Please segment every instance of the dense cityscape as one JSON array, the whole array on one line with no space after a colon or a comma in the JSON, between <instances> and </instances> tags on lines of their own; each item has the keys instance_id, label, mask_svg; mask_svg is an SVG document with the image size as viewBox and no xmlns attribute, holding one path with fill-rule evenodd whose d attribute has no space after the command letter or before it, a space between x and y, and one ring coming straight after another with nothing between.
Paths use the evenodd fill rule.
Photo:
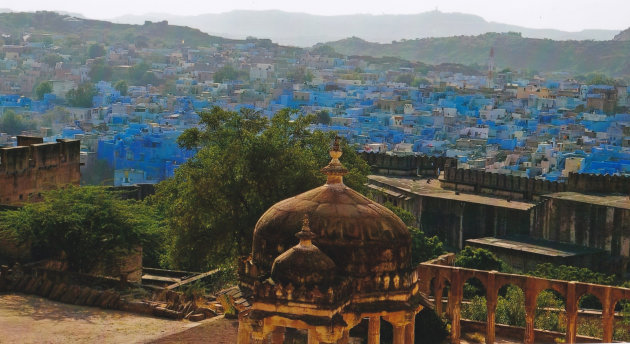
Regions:
<instances>
[{"instance_id":1,"label":"dense cityscape","mask_svg":"<svg viewBox=\"0 0 630 344\"><path fill-rule=\"evenodd\" d=\"M208 327L199 337L217 335L216 343L342 343L495 342L495 338L529 343L630 341L630 73L605 73L596 68L535 70L506 64L504 46L490 46L482 63L427 63L403 59L395 50L379 56L341 54L334 48L339 42L303 48L280 45L267 38L226 39L163 21L132 25L90 20L78 16L45 12L0 14L0 296L23 292L66 303L192 321L232 317L232 332ZM492 39L522 39L520 32L494 33ZM614 40L625 50L630 43L621 32ZM44 332L28 342L49 342ZM147 342L140 331L130 342ZM62 333L51 342L65 342ZM186 343L200 338L181 336Z\"/></svg>"}]
</instances>

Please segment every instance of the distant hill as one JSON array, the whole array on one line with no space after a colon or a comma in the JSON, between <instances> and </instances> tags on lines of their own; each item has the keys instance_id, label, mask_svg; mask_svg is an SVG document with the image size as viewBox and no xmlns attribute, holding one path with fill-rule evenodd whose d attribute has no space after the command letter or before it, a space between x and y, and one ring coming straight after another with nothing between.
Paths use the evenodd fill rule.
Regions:
<instances>
[{"instance_id":1,"label":"distant hill","mask_svg":"<svg viewBox=\"0 0 630 344\"><path fill-rule=\"evenodd\" d=\"M81 41L93 41L113 44L117 43L142 41L151 46L159 46L169 47L181 45L183 40L187 46L200 46L232 41L232 40L209 35L197 29L181 26L169 25L165 22L147 23L140 25L118 24L104 21L85 19L53 12L40 11L38 12L18 12L0 13L0 34L9 34L15 37L20 37L25 33L45 33L76 36Z\"/></svg>"},{"instance_id":2,"label":"distant hill","mask_svg":"<svg viewBox=\"0 0 630 344\"><path fill-rule=\"evenodd\" d=\"M463 36L400 41L387 44L372 43L356 37L325 43L337 52L346 55L393 56L412 61L417 61L429 64L451 63L486 65L490 49L494 48L496 66L500 68L506 67L542 71L568 71L581 74L592 72L603 72L616 77L630 77L630 41L557 41L546 39L523 38L517 34L506 34L488 33L476 36Z\"/></svg>"},{"instance_id":3,"label":"distant hill","mask_svg":"<svg viewBox=\"0 0 630 344\"><path fill-rule=\"evenodd\" d=\"M171 24L185 25L199 29L210 34L233 38L244 38L251 35L260 38L269 38L278 43L306 47L317 43L342 39L347 37L356 36L373 42L388 43L393 40L466 35L477 35L489 32L521 32L524 37L553 39L558 40L610 40L618 32L613 30L585 30L577 32L568 32L550 29L535 29L487 21L476 15L457 13L445 13L436 11L407 15L368 15L364 14L333 16L325 16L286 12L274 10L264 11L248 11L241 10L218 14L203 14L195 16L176 16L162 13L141 15L129 15L113 18L112 21L120 23L140 24L147 20L168 20Z\"/></svg>"},{"instance_id":4,"label":"distant hill","mask_svg":"<svg viewBox=\"0 0 630 344\"><path fill-rule=\"evenodd\" d=\"M613 40L618 41L630 41L630 28L629 28L623 31L614 36Z\"/></svg>"}]
</instances>

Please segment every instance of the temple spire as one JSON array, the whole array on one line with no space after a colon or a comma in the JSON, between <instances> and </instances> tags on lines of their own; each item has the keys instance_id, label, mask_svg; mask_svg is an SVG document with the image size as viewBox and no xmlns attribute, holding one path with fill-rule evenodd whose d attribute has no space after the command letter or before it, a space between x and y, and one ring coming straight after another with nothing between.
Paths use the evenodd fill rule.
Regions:
<instances>
[{"instance_id":1,"label":"temple spire","mask_svg":"<svg viewBox=\"0 0 630 344\"><path fill-rule=\"evenodd\" d=\"M321 172L327 175L327 184L343 184L343 176L347 174L348 170L343 166L339 160L342 154L340 147L340 137L336 136L332 147L329 153L332 158L328 165L321 169Z\"/></svg>"},{"instance_id":2,"label":"temple spire","mask_svg":"<svg viewBox=\"0 0 630 344\"><path fill-rule=\"evenodd\" d=\"M312 245L312 241L316 236L317 235L310 230L308 215L304 214L303 222L301 231L295 234L296 237L300 239L300 245L305 246L310 246Z\"/></svg>"}]
</instances>

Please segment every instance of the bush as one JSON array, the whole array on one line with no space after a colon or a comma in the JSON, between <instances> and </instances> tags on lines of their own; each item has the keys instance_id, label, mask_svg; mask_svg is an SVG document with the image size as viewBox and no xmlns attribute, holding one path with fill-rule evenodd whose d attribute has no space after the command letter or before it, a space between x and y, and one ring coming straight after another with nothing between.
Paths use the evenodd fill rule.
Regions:
<instances>
[{"instance_id":1,"label":"bush","mask_svg":"<svg viewBox=\"0 0 630 344\"><path fill-rule=\"evenodd\" d=\"M76 271L89 272L100 261L114 260L119 250L127 250L142 246L145 253L150 255L162 245L163 239L158 215L153 208L141 202L120 199L117 195L100 187L84 187L68 186L64 189L55 190L44 193L42 202L26 204L22 209L0 212L0 231L10 232L21 242L30 242L36 259L41 259L65 256L71 268Z\"/></svg>"}]
</instances>

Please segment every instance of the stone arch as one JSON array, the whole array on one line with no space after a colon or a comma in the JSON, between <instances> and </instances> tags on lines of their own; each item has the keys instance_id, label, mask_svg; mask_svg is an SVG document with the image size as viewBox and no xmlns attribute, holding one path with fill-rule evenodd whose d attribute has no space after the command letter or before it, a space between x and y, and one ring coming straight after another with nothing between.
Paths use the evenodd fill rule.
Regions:
<instances>
[{"instance_id":1,"label":"stone arch","mask_svg":"<svg viewBox=\"0 0 630 344\"><path fill-rule=\"evenodd\" d=\"M502 283L497 289L498 294L497 298L496 315L496 323L520 327L525 327L525 319L526 315L525 306L525 290L517 284L511 283Z\"/></svg>"},{"instance_id":2,"label":"stone arch","mask_svg":"<svg viewBox=\"0 0 630 344\"><path fill-rule=\"evenodd\" d=\"M577 297L577 307L578 311L577 324L577 335L588 336L598 338L603 338L603 322L602 313L603 309L601 299L590 290L580 293Z\"/></svg>"},{"instance_id":3,"label":"stone arch","mask_svg":"<svg viewBox=\"0 0 630 344\"><path fill-rule=\"evenodd\" d=\"M476 277L470 277L465 280L462 286L462 294L463 296L461 314L462 319L465 319L484 322L487 320L487 301L486 297L487 293L486 286L481 280Z\"/></svg>"},{"instance_id":4,"label":"stone arch","mask_svg":"<svg viewBox=\"0 0 630 344\"><path fill-rule=\"evenodd\" d=\"M613 325L613 340L621 342L630 342L630 296L620 299L616 301L612 308L614 312Z\"/></svg>"},{"instance_id":5,"label":"stone arch","mask_svg":"<svg viewBox=\"0 0 630 344\"><path fill-rule=\"evenodd\" d=\"M564 333L566 335L568 320L565 310L566 308L566 297L556 290L558 288L548 288L538 292L536 299L536 312L534 320L534 328L544 330Z\"/></svg>"}]
</instances>

